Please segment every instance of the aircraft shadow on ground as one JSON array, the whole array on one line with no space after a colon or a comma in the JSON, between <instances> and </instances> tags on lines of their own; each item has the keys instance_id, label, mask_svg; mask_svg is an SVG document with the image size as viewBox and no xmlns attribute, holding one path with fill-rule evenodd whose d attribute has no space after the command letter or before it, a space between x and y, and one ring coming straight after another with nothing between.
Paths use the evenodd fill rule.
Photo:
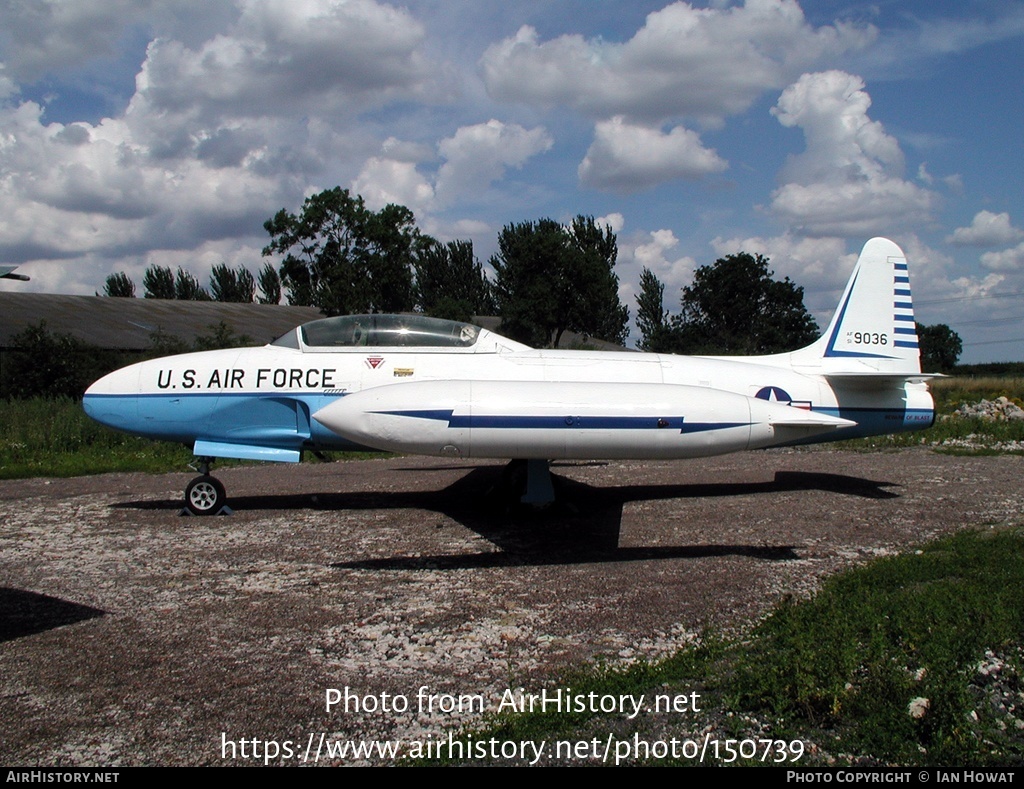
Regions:
<instances>
[{"instance_id":1,"label":"aircraft shadow on ground","mask_svg":"<svg viewBox=\"0 0 1024 789\"><path fill-rule=\"evenodd\" d=\"M600 486L579 482L556 473L552 476L558 501L549 507L537 510L517 503L520 491L509 485L505 466L465 466L469 473L441 490L306 493L230 497L230 505L238 511L271 510L369 510L414 509L442 513L492 543L500 552L389 558L338 563L334 567L374 569L451 569L525 565L546 565L695 558L722 555L744 555L771 561L796 559L797 555L791 546L705 545L619 547L623 507L629 502L697 498L709 499L751 495L767 495L796 491L819 491L871 499L896 498L900 494L887 490L895 484L842 475L812 472L778 471L771 481ZM137 509L181 510L181 501L128 501L115 506ZM407 472L453 471L461 467L441 466L434 468L397 469Z\"/></svg>"},{"instance_id":2,"label":"aircraft shadow on ground","mask_svg":"<svg viewBox=\"0 0 1024 789\"><path fill-rule=\"evenodd\" d=\"M872 498L891 498L899 495L886 490L891 484L832 474L797 472L777 472L772 482L650 485L594 486L553 474L557 503L541 511L517 505L508 492L497 490L501 467L478 468L438 494L440 507L435 507L494 544L500 551L470 554L396 557L335 563L332 567L350 569L458 569L529 565L536 566L700 558L725 555L746 556L768 561L784 561L799 558L793 546L709 545L619 546L623 506L629 502L686 498L710 498L804 490L816 490Z\"/></svg>"},{"instance_id":3,"label":"aircraft shadow on ground","mask_svg":"<svg viewBox=\"0 0 1024 789\"><path fill-rule=\"evenodd\" d=\"M0 587L0 643L105 615L105 611L42 594L8 587Z\"/></svg>"}]
</instances>

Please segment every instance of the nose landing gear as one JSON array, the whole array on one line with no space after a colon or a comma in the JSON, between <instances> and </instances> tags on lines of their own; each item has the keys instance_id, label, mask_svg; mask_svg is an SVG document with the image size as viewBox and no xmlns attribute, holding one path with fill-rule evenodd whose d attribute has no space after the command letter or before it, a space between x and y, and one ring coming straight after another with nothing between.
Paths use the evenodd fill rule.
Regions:
<instances>
[{"instance_id":1,"label":"nose landing gear","mask_svg":"<svg viewBox=\"0 0 1024 789\"><path fill-rule=\"evenodd\" d=\"M231 514L231 510L226 504L226 492L223 484L209 473L212 458L199 458L197 463L194 467L201 475L191 480L186 487L184 494L186 510L188 514L199 516L222 514Z\"/></svg>"},{"instance_id":2,"label":"nose landing gear","mask_svg":"<svg viewBox=\"0 0 1024 789\"><path fill-rule=\"evenodd\" d=\"M209 475L202 475L190 481L185 490L185 505L192 515L209 515L217 513L224 507L226 500L226 492L222 483L214 477Z\"/></svg>"}]
</instances>

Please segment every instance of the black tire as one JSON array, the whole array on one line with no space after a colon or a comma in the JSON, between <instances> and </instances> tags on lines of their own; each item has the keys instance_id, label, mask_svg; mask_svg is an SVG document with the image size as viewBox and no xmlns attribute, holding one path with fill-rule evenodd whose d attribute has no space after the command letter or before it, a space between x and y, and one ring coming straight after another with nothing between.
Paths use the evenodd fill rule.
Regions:
<instances>
[{"instance_id":1,"label":"black tire","mask_svg":"<svg viewBox=\"0 0 1024 789\"><path fill-rule=\"evenodd\" d=\"M222 483L214 477L209 475L202 475L191 480L185 490L185 505L191 513L198 516L213 515L219 512L226 502L226 492Z\"/></svg>"}]
</instances>

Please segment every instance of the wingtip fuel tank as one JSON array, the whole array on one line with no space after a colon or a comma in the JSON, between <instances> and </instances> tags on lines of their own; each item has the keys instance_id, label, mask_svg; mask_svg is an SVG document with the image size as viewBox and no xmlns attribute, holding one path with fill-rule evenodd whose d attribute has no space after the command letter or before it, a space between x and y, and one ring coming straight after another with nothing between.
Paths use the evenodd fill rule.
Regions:
<instances>
[{"instance_id":1,"label":"wingtip fuel tank","mask_svg":"<svg viewBox=\"0 0 1024 789\"><path fill-rule=\"evenodd\" d=\"M342 398L313 414L313 418L347 440L387 451L472 458L661 459L699 457L765 447L851 426L851 421L727 391L682 385L649 383L437 380L376 387Z\"/></svg>"}]
</instances>

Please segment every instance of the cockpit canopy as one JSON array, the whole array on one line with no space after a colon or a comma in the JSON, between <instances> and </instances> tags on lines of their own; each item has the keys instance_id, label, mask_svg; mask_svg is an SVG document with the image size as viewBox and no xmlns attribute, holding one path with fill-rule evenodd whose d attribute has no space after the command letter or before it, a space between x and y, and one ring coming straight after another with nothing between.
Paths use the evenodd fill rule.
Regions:
<instances>
[{"instance_id":1,"label":"cockpit canopy","mask_svg":"<svg viewBox=\"0 0 1024 789\"><path fill-rule=\"evenodd\" d=\"M470 348L477 342L483 330L471 324L435 318L422 315L369 314L332 317L307 323L283 335L271 344L276 346L314 350L323 349L398 347L419 348Z\"/></svg>"}]
</instances>

